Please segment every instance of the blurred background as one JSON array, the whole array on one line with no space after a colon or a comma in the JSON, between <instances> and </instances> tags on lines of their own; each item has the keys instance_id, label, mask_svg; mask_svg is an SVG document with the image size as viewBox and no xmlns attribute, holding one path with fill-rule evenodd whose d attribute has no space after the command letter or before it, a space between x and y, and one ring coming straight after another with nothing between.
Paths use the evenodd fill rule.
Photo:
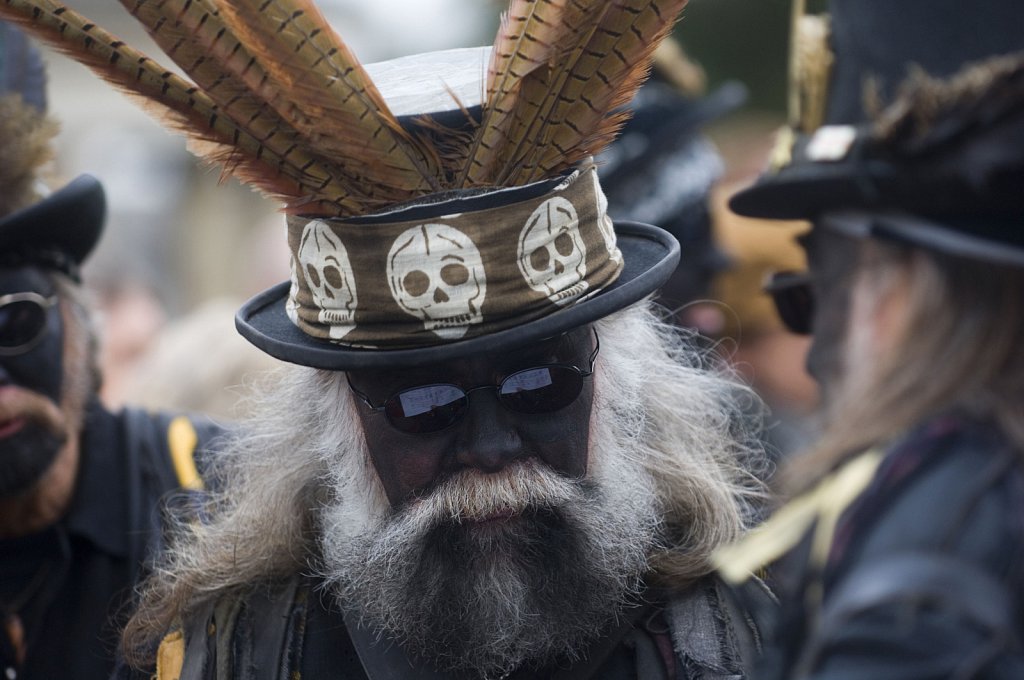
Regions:
<instances>
[{"instance_id":1,"label":"blurred background","mask_svg":"<svg viewBox=\"0 0 1024 680\"><path fill-rule=\"evenodd\" d=\"M231 311L246 298L289 276L282 219L272 204L233 180L221 181L218 171L200 166L186 151L182 139L164 131L128 100L73 61L48 50L50 109L63 126L58 142L58 175L63 182L84 171L98 176L107 188L110 216L104 238L84 274L99 309L104 334L105 398L113 407L128 401L154 407L197 408L230 414L235 393L218 386L214 405L187 393L204 391L179 377L188 374L196 384L212 374L221 385L237 384L248 371L271 363L234 334ZM700 135L716 155L713 193L706 195L722 264L711 271L740 281L712 281L703 295L682 295L672 303L684 307L699 297L717 300L691 321L718 341L724 352L757 385L768 373L742 354L744 343L779 330L770 305L758 292L765 271L802 264L790 252L772 260L792 237L788 231L770 244L750 246L745 224L734 224L723 205L729 192L750 181L764 166L775 130L784 122L790 0L691 0L674 36L704 78L684 87L686 99L696 101L726 84L740 83L746 90L746 102L703 120ZM491 44L504 4L490 0L318 0L318 5L364 63L430 50ZM108 0L65 0L69 5L165 65L172 66L119 3ZM814 400L813 389L801 374L803 340L790 337L784 365L785 392L782 410L804 412ZM166 387L163 376L178 376L179 388Z\"/></svg>"}]
</instances>

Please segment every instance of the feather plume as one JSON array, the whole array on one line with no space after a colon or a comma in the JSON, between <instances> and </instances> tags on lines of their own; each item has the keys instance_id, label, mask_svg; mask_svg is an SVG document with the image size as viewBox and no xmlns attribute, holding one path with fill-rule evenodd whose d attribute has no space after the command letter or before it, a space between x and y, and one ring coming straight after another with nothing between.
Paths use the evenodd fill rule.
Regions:
<instances>
[{"instance_id":1,"label":"feather plume","mask_svg":"<svg viewBox=\"0 0 1024 680\"><path fill-rule=\"evenodd\" d=\"M305 116L292 122L314 148L320 148L338 162L369 191L389 192L387 198L396 201L441 189L440 163L435 153L402 129L365 71L351 52L337 37L310 0L263 0L256 9L249 0L220 0L221 14L232 33L247 46L269 75L271 81ZM311 121L305 127L301 120Z\"/></svg>"},{"instance_id":2,"label":"feather plume","mask_svg":"<svg viewBox=\"0 0 1024 680\"><path fill-rule=\"evenodd\" d=\"M292 155L301 154L308 160L330 168L331 182L344 192L348 198L345 213L357 212L357 206L388 204L390 197L378 197L374 187L358 181L358 176L346 171L345 167L325 157L315 143L298 130L315 127L315 121L308 120L272 81L264 69L228 29L216 8L207 0L121 0L122 4L141 22L160 47L184 70L190 74L221 111L263 143L290 150Z\"/></svg>"},{"instance_id":3,"label":"feather plume","mask_svg":"<svg viewBox=\"0 0 1024 680\"><path fill-rule=\"evenodd\" d=\"M571 35L560 41L550 68L535 69L523 76L518 86L506 144L492 151L480 147L474 157L474 163L487 171L478 173L474 182L486 184L524 184L553 174L604 148L613 139L628 115L615 110L629 102L647 74L655 48L669 33L687 0L580 0L566 7L566 25L571 28Z\"/></svg>"},{"instance_id":4,"label":"feather plume","mask_svg":"<svg viewBox=\"0 0 1024 680\"><path fill-rule=\"evenodd\" d=\"M1024 170L1020 150L1024 144L1024 52L1012 55L995 57L967 67L951 78L943 80L932 78L918 69L903 84L894 102L877 116L871 131L871 143L880 154L903 166L927 167L929 175L961 178L964 183L975 186L985 197L986 210L995 210L1009 197L1009 210L1019 215L1019 193L1010 188L1019 186ZM1005 188L992 191L994 184Z\"/></svg>"},{"instance_id":5,"label":"feather plume","mask_svg":"<svg viewBox=\"0 0 1024 680\"><path fill-rule=\"evenodd\" d=\"M548 74L554 66L560 45L572 39L588 6L580 0L513 0L508 11L503 15L492 53L488 76L484 113L479 128L467 151L464 168L456 183L457 187L485 183L493 169L484 163L507 143L511 125L524 114L516 106L524 78L538 70ZM532 103L524 102L527 109Z\"/></svg>"},{"instance_id":6,"label":"feather plume","mask_svg":"<svg viewBox=\"0 0 1024 680\"><path fill-rule=\"evenodd\" d=\"M995 57L967 67L948 80L933 78L917 68L901 86L894 101L875 118L872 134L875 142L890 149L892 153L905 157L924 155L937 148L949 147L959 137L969 135L976 138L978 130L994 129L1003 121L1019 122L1024 113L1024 54Z\"/></svg>"},{"instance_id":7,"label":"feather plume","mask_svg":"<svg viewBox=\"0 0 1024 680\"><path fill-rule=\"evenodd\" d=\"M283 201L288 211L341 216L365 213L429 193L466 186L515 185L550 176L597 152L612 139L627 115L618 109L628 103L645 76L657 44L667 35L687 0L512 0L498 33L486 83L482 122L470 133L445 129L434 121L403 129L356 58L329 26L311 0L118 0L144 25L159 45L197 84L180 78L53 0L0 0L0 15L15 20L128 93L143 97L161 122L189 136L191 148L203 158L224 165L225 171Z\"/></svg>"},{"instance_id":8,"label":"feather plume","mask_svg":"<svg viewBox=\"0 0 1024 680\"><path fill-rule=\"evenodd\" d=\"M358 209L328 166L308 156L284 140L261 140L223 114L209 96L189 82L181 78L63 5L51 0L1 0L0 16L21 25L25 30L89 67L101 77L127 93L145 98L144 108L165 126L187 135L195 152L206 160L223 165L228 173L285 203L289 210L354 211Z\"/></svg>"},{"instance_id":9,"label":"feather plume","mask_svg":"<svg viewBox=\"0 0 1024 680\"><path fill-rule=\"evenodd\" d=\"M39 110L25 101L19 92L0 93L0 217L4 217L17 210L28 206L41 199L35 188L43 166L53 158L51 142L58 132L58 124L51 118L41 114Z\"/></svg>"}]
</instances>

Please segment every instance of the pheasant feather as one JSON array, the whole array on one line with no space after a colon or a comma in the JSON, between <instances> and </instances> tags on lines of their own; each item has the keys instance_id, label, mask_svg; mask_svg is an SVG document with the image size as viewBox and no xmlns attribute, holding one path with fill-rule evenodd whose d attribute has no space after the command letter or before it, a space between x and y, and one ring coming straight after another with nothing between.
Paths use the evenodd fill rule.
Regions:
<instances>
[{"instance_id":1,"label":"pheasant feather","mask_svg":"<svg viewBox=\"0 0 1024 680\"><path fill-rule=\"evenodd\" d=\"M657 43L667 35L687 0L512 0L497 36L486 83L481 121L475 130L450 130L431 120L411 131L402 127L357 59L328 25L311 0L118 0L142 23L165 52L196 82L180 78L53 0L0 0L0 16L14 20L131 94L142 96L164 125L185 133L201 157L224 165L225 171L283 201L288 211L339 216L362 214L426 194L458 187L524 184L562 171L608 144L627 115L617 110L631 99L644 77Z\"/></svg>"},{"instance_id":2,"label":"pheasant feather","mask_svg":"<svg viewBox=\"0 0 1024 680\"><path fill-rule=\"evenodd\" d=\"M215 8L195 0L120 0L144 26L162 49L196 80L197 84L214 100L222 112L237 122L263 142L273 138L279 146L286 143L295 152L301 152L330 167L334 182L344 189L349 198L363 206L384 205L396 201L395 195L382 194L380 184L364 180L360 172L328 158L315 139L304 133L316 126L317 122L307 118L276 84L245 46L234 37ZM408 198L408 194L400 193L400 199Z\"/></svg>"},{"instance_id":3,"label":"pheasant feather","mask_svg":"<svg viewBox=\"0 0 1024 680\"><path fill-rule=\"evenodd\" d=\"M283 140L260 139L224 115L205 93L68 8L51 0L1 0L0 14L87 66L107 81L128 93L145 98L144 107L164 125L186 134L193 143L193 150L204 159L223 165L226 171L297 210L325 209L322 204L329 204L334 211L356 209L328 166L309 157Z\"/></svg>"},{"instance_id":4,"label":"pheasant feather","mask_svg":"<svg viewBox=\"0 0 1024 680\"><path fill-rule=\"evenodd\" d=\"M395 188L400 192L390 198L394 201L440 190L440 164L435 153L403 130L356 58L341 42L309 0L263 0L255 10L250 0L221 0L221 12L232 33L249 48L270 77L312 124L299 130L315 148L320 148L361 177L360 183L368 187Z\"/></svg>"},{"instance_id":5,"label":"pheasant feather","mask_svg":"<svg viewBox=\"0 0 1024 680\"><path fill-rule=\"evenodd\" d=\"M519 97L524 78L539 71L543 74L551 73L555 66L560 44L571 39L587 9L586 3L581 0L513 0L508 11L503 15L492 53L483 118L468 151L464 170L457 182L458 187L486 183L493 169L485 162L507 144L511 127L515 119L523 115L516 105L523 102ZM531 103L525 102L527 109Z\"/></svg>"},{"instance_id":6,"label":"pheasant feather","mask_svg":"<svg viewBox=\"0 0 1024 680\"><path fill-rule=\"evenodd\" d=\"M655 48L668 35L687 0L613 0L609 2L589 2L573 37L565 42L555 58L556 69L535 71L525 76L519 92L518 110L509 133L509 143L481 163L493 172L485 181L494 184L523 184L548 176L574 164L586 156L597 154L614 138L628 114L615 111L629 102L646 76Z\"/></svg>"}]
</instances>

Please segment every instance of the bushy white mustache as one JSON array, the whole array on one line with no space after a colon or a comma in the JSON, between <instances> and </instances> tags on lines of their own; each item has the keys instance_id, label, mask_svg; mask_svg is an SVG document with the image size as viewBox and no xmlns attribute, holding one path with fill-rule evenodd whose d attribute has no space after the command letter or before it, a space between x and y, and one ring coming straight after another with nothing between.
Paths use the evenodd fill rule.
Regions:
<instances>
[{"instance_id":1,"label":"bushy white mustache","mask_svg":"<svg viewBox=\"0 0 1024 680\"><path fill-rule=\"evenodd\" d=\"M519 515L529 508L546 507L558 507L575 499L579 493L579 482L569 479L541 466L531 459L493 473L484 473L470 469L449 477L425 496L413 500L404 510L409 522L421 526L434 526L443 522L461 523L482 521L496 517Z\"/></svg>"}]
</instances>

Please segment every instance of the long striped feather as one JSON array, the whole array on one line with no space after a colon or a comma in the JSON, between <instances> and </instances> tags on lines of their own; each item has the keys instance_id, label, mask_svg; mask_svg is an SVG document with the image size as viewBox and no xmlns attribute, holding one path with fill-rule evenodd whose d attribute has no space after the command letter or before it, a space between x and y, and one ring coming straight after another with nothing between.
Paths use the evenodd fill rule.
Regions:
<instances>
[{"instance_id":1,"label":"long striped feather","mask_svg":"<svg viewBox=\"0 0 1024 680\"><path fill-rule=\"evenodd\" d=\"M510 130L508 143L484 163L493 171L485 180L489 184L506 185L524 184L556 173L571 166L587 156L597 154L612 140L626 118L626 114L615 111L629 102L646 76L655 48L668 35L687 0L587 0L588 7L583 16L593 23L580 26L576 39L564 43L564 49L556 58L557 68L548 73L534 71L523 79L517 104L518 113Z\"/></svg>"},{"instance_id":2,"label":"long striped feather","mask_svg":"<svg viewBox=\"0 0 1024 680\"><path fill-rule=\"evenodd\" d=\"M225 171L283 202L288 210L333 213L351 213L359 209L329 166L308 156L285 140L259 139L225 115L203 91L103 30L74 11L53 0L0 0L0 17L19 24L30 33L87 66L101 77L128 94L144 98L143 107L161 123L188 136L192 148L205 159L224 166Z\"/></svg>"},{"instance_id":3,"label":"long striped feather","mask_svg":"<svg viewBox=\"0 0 1024 680\"><path fill-rule=\"evenodd\" d=\"M388 194L394 202L441 189L441 168L436 153L403 130L356 58L336 36L310 0L264 0L256 5L250 0L220 0L221 14L230 31L246 45L274 82L314 125L299 131L359 178L359 182Z\"/></svg>"},{"instance_id":4,"label":"long striped feather","mask_svg":"<svg viewBox=\"0 0 1024 680\"><path fill-rule=\"evenodd\" d=\"M524 114L515 105L523 100L519 97L524 78L539 71L541 79L553 70L562 44L573 39L588 7L583 0L512 0L509 10L503 15L492 53L487 85L484 111L480 125L470 146L467 150L464 169L456 182L457 187L480 184L493 170L483 163L508 143L510 129L516 118Z\"/></svg>"}]
</instances>

